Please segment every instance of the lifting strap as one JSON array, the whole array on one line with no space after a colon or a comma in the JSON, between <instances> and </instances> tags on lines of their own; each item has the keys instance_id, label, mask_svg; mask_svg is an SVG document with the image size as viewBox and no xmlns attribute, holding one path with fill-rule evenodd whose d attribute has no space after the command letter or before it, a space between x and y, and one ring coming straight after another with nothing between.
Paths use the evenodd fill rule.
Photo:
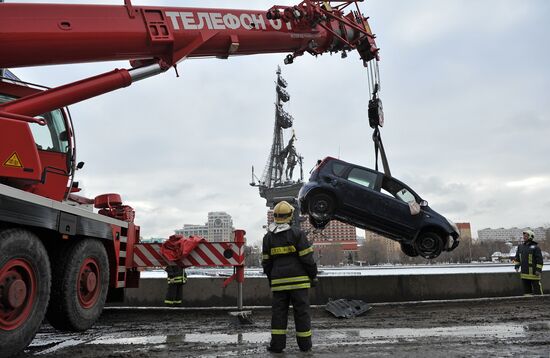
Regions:
<instances>
[{"instance_id":1,"label":"lifting strap","mask_svg":"<svg viewBox=\"0 0 550 358\"><path fill-rule=\"evenodd\" d=\"M374 128L373 136L372 136L374 144L375 150L375 170L378 171L378 154L380 151L380 157L381 157L385 175L389 177L391 177L391 173L382 141L378 125L377 127Z\"/></svg>"}]
</instances>

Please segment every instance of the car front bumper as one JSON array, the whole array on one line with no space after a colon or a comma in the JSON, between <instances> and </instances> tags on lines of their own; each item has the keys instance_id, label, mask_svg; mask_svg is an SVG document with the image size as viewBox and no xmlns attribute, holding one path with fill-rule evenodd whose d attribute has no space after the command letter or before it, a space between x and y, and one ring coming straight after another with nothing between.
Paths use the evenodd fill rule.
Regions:
<instances>
[{"instance_id":1,"label":"car front bumper","mask_svg":"<svg viewBox=\"0 0 550 358\"><path fill-rule=\"evenodd\" d=\"M456 239L453 235L449 235L448 237L447 244L445 250L449 252L454 250L459 244L459 237L456 237Z\"/></svg>"}]
</instances>

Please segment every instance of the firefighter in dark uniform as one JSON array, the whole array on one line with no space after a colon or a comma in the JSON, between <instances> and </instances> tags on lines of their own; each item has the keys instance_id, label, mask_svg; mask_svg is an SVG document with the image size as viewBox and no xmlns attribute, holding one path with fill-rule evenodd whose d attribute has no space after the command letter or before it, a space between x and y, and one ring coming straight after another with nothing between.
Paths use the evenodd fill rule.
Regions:
<instances>
[{"instance_id":1,"label":"firefighter in dark uniform","mask_svg":"<svg viewBox=\"0 0 550 358\"><path fill-rule=\"evenodd\" d=\"M271 286L272 296L271 341L267 348L269 352L278 353L283 351L286 346L286 339L289 303L292 303L293 307L297 342L301 351L309 351L312 347L312 337L308 289L317 282L317 266L313 257L313 249L309 243L303 231L291 226L294 211L294 207L284 200L274 207L274 223L270 224L267 232L263 239L262 260L262 266Z\"/></svg>"},{"instance_id":2,"label":"firefighter in dark uniform","mask_svg":"<svg viewBox=\"0 0 550 358\"><path fill-rule=\"evenodd\" d=\"M182 301L182 289L183 285L187 282L187 276L185 272L185 269L176 265L166 266L166 271L168 275L167 282L168 284L165 301L165 305L171 307L176 307L181 305Z\"/></svg>"},{"instance_id":3,"label":"firefighter in dark uniform","mask_svg":"<svg viewBox=\"0 0 550 358\"><path fill-rule=\"evenodd\" d=\"M535 236L533 231L527 230L523 232L523 243L519 245L514 259L515 269L517 273L521 267L521 272L520 276L522 280L524 295L529 295L533 294L538 295L543 295L543 289L540 281L543 267L543 257L540 249L534 240Z\"/></svg>"}]
</instances>

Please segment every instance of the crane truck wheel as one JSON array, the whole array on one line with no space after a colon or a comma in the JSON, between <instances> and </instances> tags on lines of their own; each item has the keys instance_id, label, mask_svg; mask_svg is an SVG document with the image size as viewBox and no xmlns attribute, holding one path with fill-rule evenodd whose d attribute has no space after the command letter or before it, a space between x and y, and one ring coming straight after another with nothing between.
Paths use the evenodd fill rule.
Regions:
<instances>
[{"instance_id":1,"label":"crane truck wheel","mask_svg":"<svg viewBox=\"0 0 550 358\"><path fill-rule=\"evenodd\" d=\"M106 300L109 278L109 268L107 254L104 246L99 240L91 239L75 239L67 243L59 250L52 261L52 289L49 306L46 315L48 322L57 330L77 332L86 330L94 324L101 314Z\"/></svg>"},{"instance_id":2,"label":"crane truck wheel","mask_svg":"<svg viewBox=\"0 0 550 358\"><path fill-rule=\"evenodd\" d=\"M47 251L38 237L34 234L26 230L18 228L0 229L0 356L7 357L17 354L30 344L41 324L45 314L50 292L51 271Z\"/></svg>"}]
</instances>

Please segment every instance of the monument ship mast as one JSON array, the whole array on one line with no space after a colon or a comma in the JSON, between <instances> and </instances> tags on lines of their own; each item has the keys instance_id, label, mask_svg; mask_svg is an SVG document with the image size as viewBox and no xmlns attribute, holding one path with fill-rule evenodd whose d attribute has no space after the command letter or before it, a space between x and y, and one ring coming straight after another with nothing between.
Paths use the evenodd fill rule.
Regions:
<instances>
[{"instance_id":1,"label":"monument ship mast","mask_svg":"<svg viewBox=\"0 0 550 358\"><path fill-rule=\"evenodd\" d=\"M290 96L286 89L288 84L282 76L280 66L277 70L275 113L275 119L272 145L269 156L260 180L254 174L254 166L252 169L252 181L249 185L258 187L260 196L266 200L266 206L273 208L280 200L286 200L292 203L296 206L295 199L299 191L303 184L303 157L296 151L295 142L297 139L293 127L293 118L289 113L284 110L283 105L290 100ZM285 146L284 135L285 130L290 131L291 135L287 144ZM295 180L293 179L295 167L299 165L299 179Z\"/></svg>"}]
</instances>

